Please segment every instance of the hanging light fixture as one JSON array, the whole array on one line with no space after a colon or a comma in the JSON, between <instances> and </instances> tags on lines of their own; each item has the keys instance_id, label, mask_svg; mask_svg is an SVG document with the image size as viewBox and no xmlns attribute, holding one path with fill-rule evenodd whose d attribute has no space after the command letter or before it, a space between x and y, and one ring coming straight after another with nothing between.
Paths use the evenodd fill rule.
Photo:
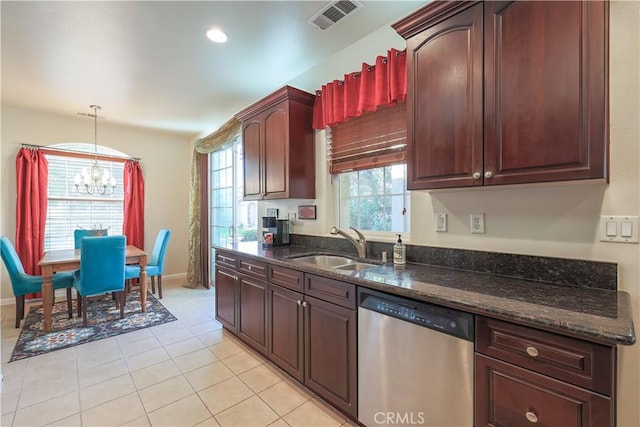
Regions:
<instances>
[{"instance_id":1,"label":"hanging light fixture","mask_svg":"<svg viewBox=\"0 0 640 427\"><path fill-rule=\"evenodd\" d=\"M83 167L80 173L74 177L74 184L77 192L84 195L91 195L95 194L104 195L108 195L113 194L116 183L115 177L112 177L108 169L101 171L98 165L97 136L97 121L98 117L97 112L101 107L97 105L89 105L94 112L91 114L77 113L79 114L94 118L94 152L95 154L94 163L91 168Z\"/></svg>"}]
</instances>

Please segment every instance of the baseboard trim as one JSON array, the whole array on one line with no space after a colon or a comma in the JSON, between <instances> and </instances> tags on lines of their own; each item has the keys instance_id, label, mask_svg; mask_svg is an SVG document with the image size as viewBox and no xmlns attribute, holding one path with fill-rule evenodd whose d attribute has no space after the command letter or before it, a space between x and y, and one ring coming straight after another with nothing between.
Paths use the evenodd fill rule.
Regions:
<instances>
[{"instance_id":1,"label":"baseboard trim","mask_svg":"<svg viewBox=\"0 0 640 427\"><path fill-rule=\"evenodd\" d=\"M163 282L171 281L170 282L178 281L186 279L187 273L176 273L178 274L167 275L163 275ZM55 292L55 296L57 300L66 300L66 289L57 289ZM0 299L0 306L13 305L15 304L15 297L6 298ZM41 302L41 298L37 298L26 301L30 303L35 302Z\"/></svg>"}]
</instances>

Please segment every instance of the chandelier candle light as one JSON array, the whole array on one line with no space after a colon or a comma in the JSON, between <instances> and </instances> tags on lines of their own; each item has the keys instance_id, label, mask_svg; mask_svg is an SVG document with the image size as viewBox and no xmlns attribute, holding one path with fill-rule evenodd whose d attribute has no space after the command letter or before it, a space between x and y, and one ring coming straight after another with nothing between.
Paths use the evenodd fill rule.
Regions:
<instances>
[{"instance_id":1,"label":"chandelier candle light","mask_svg":"<svg viewBox=\"0 0 640 427\"><path fill-rule=\"evenodd\" d=\"M113 194L116 183L115 177L111 176L109 170L101 171L98 165L97 138L97 121L98 117L97 112L101 107L97 105L89 105L94 112L91 114L77 113L79 114L94 118L94 148L95 156L94 163L91 168L83 167L81 173L76 175L74 179L74 184L77 192L81 194L94 195L92 194L107 195Z\"/></svg>"}]
</instances>

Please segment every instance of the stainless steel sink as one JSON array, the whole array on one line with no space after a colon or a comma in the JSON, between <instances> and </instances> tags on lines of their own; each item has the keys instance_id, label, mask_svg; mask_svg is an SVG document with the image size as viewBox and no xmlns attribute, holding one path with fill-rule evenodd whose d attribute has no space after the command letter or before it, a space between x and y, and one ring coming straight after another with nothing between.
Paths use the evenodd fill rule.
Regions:
<instances>
[{"instance_id":1,"label":"stainless steel sink","mask_svg":"<svg viewBox=\"0 0 640 427\"><path fill-rule=\"evenodd\" d=\"M346 271L359 271L374 266L374 264L367 263L358 261L345 256L322 254L310 254L293 257L290 257L291 261L309 264L322 268L332 269Z\"/></svg>"},{"instance_id":2,"label":"stainless steel sink","mask_svg":"<svg viewBox=\"0 0 640 427\"><path fill-rule=\"evenodd\" d=\"M357 262L347 257L332 255L307 255L303 256L292 258L292 261L299 262L316 265L316 266L321 267L333 268L338 266L342 266L346 264L352 264Z\"/></svg>"},{"instance_id":3,"label":"stainless steel sink","mask_svg":"<svg viewBox=\"0 0 640 427\"><path fill-rule=\"evenodd\" d=\"M375 266L372 264L365 263L359 262L355 262L354 263L333 267L333 269L339 270L354 271L358 271Z\"/></svg>"}]
</instances>

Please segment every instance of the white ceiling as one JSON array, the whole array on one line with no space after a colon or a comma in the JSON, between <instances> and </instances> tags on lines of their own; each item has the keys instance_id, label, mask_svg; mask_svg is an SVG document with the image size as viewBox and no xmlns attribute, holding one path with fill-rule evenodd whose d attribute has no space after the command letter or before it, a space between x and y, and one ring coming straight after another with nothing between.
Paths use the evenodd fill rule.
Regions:
<instances>
[{"instance_id":1,"label":"white ceiling","mask_svg":"<svg viewBox=\"0 0 640 427\"><path fill-rule=\"evenodd\" d=\"M364 7L349 15L329 30L323 32L307 23L307 19L329 2L323 1L113 1L105 2L83 1L1 1L2 103L71 115L77 112L89 112L89 104L102 105L101 114L111 121L194 134L205 133L215 129L244 107L293 80L302 83L297 86L310 92L340 75L300 78L319 64L366 36L402 18L421 6L425 1L364 1ZM204 34L210 27L220 27L229 35L229 42L215 45ZM390 46L379 46L378 53L383 54ZM374 57L357 59L374 61Z\"/></svg>"}]
</instances>

